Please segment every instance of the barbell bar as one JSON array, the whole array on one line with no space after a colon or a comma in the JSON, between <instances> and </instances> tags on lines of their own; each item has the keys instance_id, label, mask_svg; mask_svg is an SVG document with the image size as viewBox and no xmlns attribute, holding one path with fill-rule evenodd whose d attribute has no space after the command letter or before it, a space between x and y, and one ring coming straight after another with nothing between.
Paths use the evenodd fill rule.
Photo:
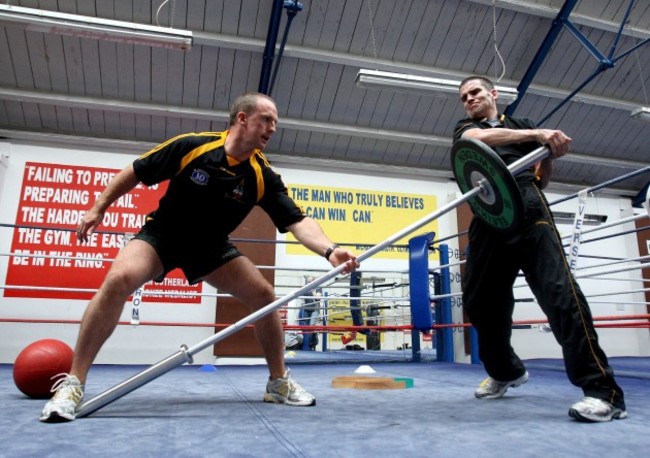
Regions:
<instances>
[{"instance_id":1,"label":"barbell bar","mask_svg":"<svg viewBox=\"0 0 650 458\"><path fill-rule=\"evenodd\" d=\"M477 140L461 139L454 144L451 154L459 159L453 163L459 162L471 167L474 173L472 187L456 199L392 235L382 242L368 249L357 257L357 261L361 262L459 206L466 201L472 202L472 198L478 197L483 201L491 201L494 197L495 189L501 189L494 184L506 173L514 180L513 176L549 155L549 149L544 147L539 148L507 167L494 151L485 144ZM301 287L243 318L190 348L182 344L179 351L83 403L77 408L76 417L85 417L179 366L183 364L193 362L193 356L251 324L292 300L309 292L340 274L345 268L347 264L342 264ZM495 155L498 161L494 160Z\"/></svg>"}]
</instances>

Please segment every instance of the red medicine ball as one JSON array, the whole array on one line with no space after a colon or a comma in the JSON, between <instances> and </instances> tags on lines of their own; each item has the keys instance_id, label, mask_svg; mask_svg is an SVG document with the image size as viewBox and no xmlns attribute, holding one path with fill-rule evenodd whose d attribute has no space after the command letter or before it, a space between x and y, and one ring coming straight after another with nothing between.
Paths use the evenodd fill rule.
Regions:
<instances>
[{"instance_id":1,"label":"red medicine ball","mask_svg":"<svg viewBox=\"0 0 650 458\"><path fill-rule=\"evenodd\" d=\"M32 343L22 350L16 359L13 368L13 378L18 389L29 397L36 398L49 398L52 394L50 390L55 381L51 378L58 374L69 373L72 365L73 351L66 343L53 339L44 339Z\"/></svg>"}]
</instances>

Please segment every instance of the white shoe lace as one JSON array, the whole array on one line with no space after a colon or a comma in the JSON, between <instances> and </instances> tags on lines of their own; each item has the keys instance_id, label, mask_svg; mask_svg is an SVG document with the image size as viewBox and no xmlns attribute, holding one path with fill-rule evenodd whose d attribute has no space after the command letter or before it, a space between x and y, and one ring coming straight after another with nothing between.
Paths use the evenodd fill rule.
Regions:
<instances>
[{"instance_id":1,"label":"white shoe lace","mask_svg":"<svg viewBox=\"0 0 650 458\"><path fill-rule=\"evenodd\" d=\"M301 393L305 392L304 388L303 388L296 382L290 378L287 378L288 388L288 393L294 392L297 393Z\"/></svg>"},{"instance_id":2,"label":"white shoe lace","mask_svg":"<svg viewBox=\"0 0 650 458\"><path fill-rule=\"evenodd\" d=\"M55 375L50 378L52 380L59 378L58 379L52 386L50 392L55 392L59 390L65 382L69 380L71 376L70 374L66 373L60 373Z\"/></svg>"},{"instance_id":3,"label":"white shoe lace","mask_svg":"<svg viewBox=\"0 0 650 458\"><path fill-rule=\"evenodd\" d=\"M54 393L51 402L71 401L77 404L83 399L84 394L82 385L78 384L71 384L72 377L77 378L67 373L63 373L53 376L52 379L60 377L53 385L50 391Z\"/></svg>"}]
</instances>

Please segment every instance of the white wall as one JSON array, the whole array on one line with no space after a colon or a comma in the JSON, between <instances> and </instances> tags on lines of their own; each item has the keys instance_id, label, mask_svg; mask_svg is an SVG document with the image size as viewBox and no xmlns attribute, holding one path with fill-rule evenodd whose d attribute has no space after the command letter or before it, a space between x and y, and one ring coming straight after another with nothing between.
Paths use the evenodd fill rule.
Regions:
<instances>
[{"instance_id":1,"label":"white wall","mask_svg":"<svg viewBox=\"0 0 650 458\"><path fill-rule=\"evenodd\" d=\"M105 153L80 149L68 149L31 145L0 143L8 158L7 172L0 188L0 223L11 224L15 221L19 193L25 162L30 161L115 168L119 169L134 159L134 155L116 151ZM151 364L177 351L181 344L194 345L211 336L212 328L119 326L100 353L96 363ZM458 196L458 190L452 181L359 174L306 169L283 165L277 168L286 183L432 195L437 197L439 206ZM58 338L74 346L78 326L71 324L30 324L0 323L0 363L10 363L27 344L42 338ZM78 320L86 306L86 301L30 299L0 297L0 318L13 318ZM215 298L205 297L199 305L143 304L141 320L172 322L215 323ZM599 329L600 340L609 356L650 355L649 333L647 329ZM560 357L559 347L550 334L529 330L515 330L513 344L522 358ZM625 258L638 256L634 234L582 246L582 253ZM601 196L590 198L586 213L606 214L610 222L632 213L628 200ZM645 305L630 305L630 301L644 301L642 293L615 297L620 303L591 305L595 316L645 313ZM329 265L322 257L315 255L287 255L280 243L276 250L278 267L329 270ZM587 295L610 291L639 288L638 283L583 280L579 282ZM405 273L408 268L408 261L370 258L363 263L363 270L380 270ZM455 211L438 219L438 237L457 233ZM516 307L515 320L543 317L536 304L524 303ZM10 253L12 229L0 227L0 253ZM278 282L299 286L303 284L299 276L285 272L278 276ZM195 363L202 364L214 362L211 351L207 350L195 356ZM0 277L3 284L6 277L8 256L0 256ZM570 201L556 206L554 210L575 211L576 202ZM597 236L632 228L633 223L596 233ZM639 279L640 270L618 275L623 278ZM518 288L517 297L531 297L527 288ZM454 321L459 322L461 310L458 306L454 312ZM447 242L452 251L458 248L455 239ZM125 308L122 320L128 321L131 309ZM463 342L459 333L455 338L458 348ZM458 361L466 361L461 352L457 351ZM581 260L580 265L602 262ZM559 226L562 232L570 231L570 226ZM288 287L278 291L282 295L292 290ZM549 200L553 201L561 195L549 194ZM430 265L437 265L436 257L431 257ZM203 288L206 294L215 293L209 288ZM414 221L403 221L404 228ZM460 269L453 267L452 276ZM458 289L457 281L452 288Z\"/></svg>"},{"instance_id":2,"label":"white wall","mask_svg":"<svg viewBox=\"0 0 650 458\"><path fill-rule=\"evenodd\" d=\"M2 190L4 187L5 178L7 173L9 153L10 149L10 145L6 143L0 143L0 202L2 198Z\"/></svg>"},{"instance_id":3,"label":"white wall","mask_svg":"<svg viewBox=\"0 0 650 458\"><path fill-rule=\"evenodd\" d=\"M615 264L598 268L587 269L610 261L603 259L579 257L576 273L578 282L589 303L594 317L603 317L642 314L648 314L643 293L625 293L644 287L637 280L642 278L640 269L628 272L581 279L579 275L616 269L631 263ZM613 235L636 228L633 222L585 234L580 247L580 255L629 259L639 256L635 233L621 237ZM650 356L650 331L645 329L597 328L600 343L608 356ZM513 330L513 346L522 358L534 358L561 357L560 349L552 334L533 330ZM596 194L587 198L586 214L607 215L607 224L633 215L630 199L600 196ZM514 320L544 319L543 314L536 303L525 302L516 304ZM578 211L577 198L551 206L551 210L574 213ZM532 294L527 287L515 288L515 298L532 298ZM558 228L562 236L572 234L573 228L572 223L559 223ZM559 199L562 195L547 192L549 203ZM604 240L587 243L589 239L604 237L608 235L613 236ZM606 294L619 291L621 294L593 297L589 296ZM524 280L517 280L516 285L524 285ZM594 226L583 226L586 231ZM568 244L569 239L563 241Z\"/></svg>"}]
</instances>

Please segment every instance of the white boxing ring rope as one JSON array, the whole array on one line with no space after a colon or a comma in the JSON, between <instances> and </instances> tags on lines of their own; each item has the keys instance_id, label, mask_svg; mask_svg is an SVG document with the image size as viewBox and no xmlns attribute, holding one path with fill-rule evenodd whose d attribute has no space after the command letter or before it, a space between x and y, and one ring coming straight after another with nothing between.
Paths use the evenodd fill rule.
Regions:
<instances>
[{"instance_id":1,"label":"white boxing ring rope","mask_svg":"<svg viewBox=\"0 0 650 458\"><path fill-rule=\"evenodd\" d=\"M605 271L601 270L596 272L578 273L574 274L575 279L588 278L611 274L643 269L650 268L650 262L629 266L624 266L619 268L609 269ZM526 284L517 284L512 288L517 288L526 287ZM575 270L587 270L593 268L590 266L586 266ZM629 260L623 260L621 261L617 261L614 263L619 264L625 262L629 262ZM600 265L596 267L603 267Z\"/></svg>"},{"instance_id":2,"label":"white boxing ring rope","mask_svg":"<svg viewBox=\"0 0 650 458\"><path fill-rule=\"evenodd\" d=\"M611 281L617 281L636 282L640 282L644 283L646 282L650 282L650 279L646 278L630 278L610 277L601 277L600 280Z\"/></svg>"},{"instance_id":3,"label":"white boxing ring rope","mask_svg":"<svg viewBox=\"0 0 650 458\"><path fill-rule=\"evenodd\" d=\"M54 287L30 286L19 285L0 285L0 290L44 291L63 292L94 293L98 290L95 289L74 288ZM178 291L171 292L165 291L144 291L143 296L165 296L200 297L229 298L234 297L230 294L216 293L198 293ZM387 300L391 301L408 300L408 296L384 296L378 297L367 295L365 299ZM351 298L345 295L330 295L325 298L321 298L317 300L358 300L359 298ZM306 299L313 300L314 296L309 295L292 297L292 299ZM288 308L301 308L299 307L285 307ZM277 296L277 298L282 298L282 296ZM360 298L364 299L363 294Z\"/></svg>"},{"instance_id":4,"label":"white boxing ring rope","mask_svg":"<svg viewBox=\"0 0 650 458\"><path fill-rule=\"evenodd\" d=\"M585 234L609 228L619 225L640 220L649 217L649 215L646 211L646 213L642 213L617 220L613 221L609 223L602 224L592 228L582 230L580 233ZM573 237L573 234L560 235L562 239L569 238Z\"/></svg>"},{"instance_id":5,"label":"white boxing ring rope","mask_svg":"<svg viewBox=\"0 0 650 458\"><path fill-rule=\"evenodd\" d=\"M633 258L629 258L611 261L604 262L599 264L592 264L594 265L580 267L575 270L580 270L596 268L602 267L629 262L639 262L644 261L650 259L650 255L646 255Z\"/></svg>"},{"instance_id":6,"label":"white boxing ring rope","mask_svg":"<svg viewBox=\"0 0 650 458\"><path fill-rule=\"evenodd\" d=\"M646 301L623 301L625 302L609 300L611 301L601 300L593 300L595 301L590 300L589 303L592 304L614 304L635 305L646 305L650 304L650 302Z\"/></svg>"},{"instance_id":7,"label":"white boxing ring rope","mask_svg":"<svg viewBox=\"0 0 650 458\"><path fill-rule=\"evenodd\" d=\"M650 291L650 288L640 288L640 289L611 292L603 293L591 294L587 297L601 297L615 295L622 295L639 293L648 292Z\"/></svg>"},{"instance_id":8,"label":"white boxing ring rope","mask_svg":"<svg viewBox=\"0 0 650 458\"><path fill-rule=\"evenodd\" d=\"M575 277L578 278L588 278L601 275L608 274L624 272L633 270L649 268L650 267L650 263L641 263L641 264L630 266L624 266L620 268L616 268L612 270L601 271L597 272L589 273L576 274Z\"/></svg>"}]
</instances>

